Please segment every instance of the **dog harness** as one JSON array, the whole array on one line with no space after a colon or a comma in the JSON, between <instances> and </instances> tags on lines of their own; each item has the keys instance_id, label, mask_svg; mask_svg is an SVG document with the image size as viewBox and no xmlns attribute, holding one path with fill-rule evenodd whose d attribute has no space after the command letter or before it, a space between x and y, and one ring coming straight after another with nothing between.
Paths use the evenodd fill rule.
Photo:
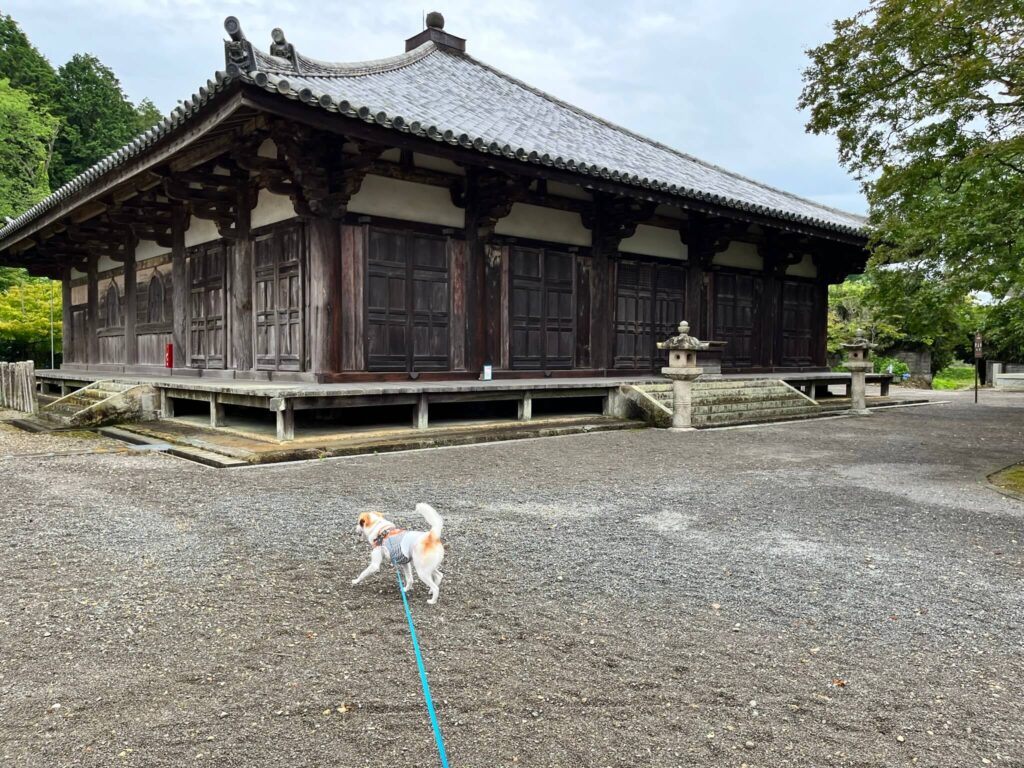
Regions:
<instances>
[{"instance_id":1,"label":"dog harness","mask_svg":"<svg viewBox=\"0 0 1024 768\"><path fill-rule=\"evenodd\" d=\"M392 562L397 565L404 565L412 561L411 549L414 543L407 530L395 528L382 530L373 541L373 548L383 547Z\"/></svg>"}]
</instances>

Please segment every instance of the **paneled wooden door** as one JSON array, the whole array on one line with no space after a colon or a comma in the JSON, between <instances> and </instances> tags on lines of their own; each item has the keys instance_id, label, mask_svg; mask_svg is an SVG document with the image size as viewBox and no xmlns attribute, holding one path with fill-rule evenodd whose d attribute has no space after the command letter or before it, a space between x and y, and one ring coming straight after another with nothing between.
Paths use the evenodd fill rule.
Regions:
<instances>
[{"instance_id":1,"label":"paneled wooden door","mask_svg":"<svg viewBox=\"0 0 1024 768\"><path fill-rule=\"evenodd\" d=\"M509 274L510 286L509 316L511 337L510 350L510 366L514 369L542 370L572 368L574 364L576 341L576 316L574 302L574 254L544 249L515 247L511 249Z\"/></svg>"},{"instance_id":2,"label":"paneled wooden door","mask_svg":"<svg viewBox=\"0 0 1024 768\"><path fill-rule=\"evenodd\" d=\"M366 362L369 371L420 371L447 370L449 365L450 299L450 276L445 238L410 232L402 232L370 228L367 263L366 302Z\"/></svg>"},{"instance_id":3,"label":"paneled wooden door","mask_svg":"<svg viewBox=\"0 0 1024 768\"><path fill-rule=\"evenodd\" d=\"M782 321L781 328L782 344L781 365L786 366L814 366L815 294L815 285L807 282L786 280L782 284Z\"/></svg>"},{"instance_id":4,"label":"paneled wooden door","mask_svg":"<svg viewBox=\"0 0 1024 768\"><path fill-rule=\"evenodd\" d=\"M226 247L219 242L191 249L188 261L190 293L190 306L189 363L192 368L225 368L225 287Z\"/></svg>"},{"instance_id":5,"label":"paneled wooden door","mask_svg":"<svg viewBox=\"0 0 1024 768\"><path fill-rule=\"evenodd\" d=\"M728 368L748 368L760 363L758 346L755 342L755 327L759 325L756 308L759 304L763 283L762 277L747 274L720 271L713 274L714 290L713 339L726 342L722 358L722 366Z\"/></svg>"},{"instance_id":6,"label":"paneled wooden door","mask_svg":"<svg viewBox=\"0 0 1024 768\"><path fill-rule=\"evenodd\" d=\"M305 268L305 245L301 224L276 229L253 239L254 287L255 357L257 370L302 371L304 330L303 313L303 279Z\"/></svg>"},{"instance_id":7,"label":"paneled wooden door","mask_svg":"<svg viewBox=\"0 0 1024 768\"><path fill-rule=\"evenodd\" d=\"M657 349L657 342L676 334L679 322L684 319L686 279L685 269L680 266L628 261L618 261L616 272L615 341L614 367L620 369L649 370L662 367L667 361L667 353Z\"/></svg>"}]
</instances>

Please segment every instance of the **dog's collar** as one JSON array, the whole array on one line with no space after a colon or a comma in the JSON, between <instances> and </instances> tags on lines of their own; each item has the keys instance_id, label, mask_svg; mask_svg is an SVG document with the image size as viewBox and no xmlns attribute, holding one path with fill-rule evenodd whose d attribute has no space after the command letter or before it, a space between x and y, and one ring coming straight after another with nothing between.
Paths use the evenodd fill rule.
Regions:
<instances>
[{"instance_id":1,"label":"dog's collar","mask_svg":"<svg viewBox=\"0 0 1024 768\"><path fill-rule=\"evenodd\" d=\"M382 529L373 540L372 544L374 548L380 547L386 539L393 535L400 533L404 530L396 527Z\"/></svg>"}]
</instances>

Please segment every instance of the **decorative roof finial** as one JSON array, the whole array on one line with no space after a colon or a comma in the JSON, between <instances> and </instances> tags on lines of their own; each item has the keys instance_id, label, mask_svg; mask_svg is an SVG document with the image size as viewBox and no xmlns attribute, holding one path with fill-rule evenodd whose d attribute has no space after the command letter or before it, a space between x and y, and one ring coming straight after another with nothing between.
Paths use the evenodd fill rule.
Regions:
<instances>
[{"instance_id":1,"label":"decorative roof finial","mask_svg":"<svg viewBox=\"0 0 1024 768\"><path fill-rule=\"evenodd\" d=\"M432 11L426 15L426 27L434 29L443 30L445 21L443 16L440 12Z\"/></svg>"},{"instance_id":2,"label":"decorative roof finial","mask_svg":"<svg viewBox=\"0 0 1024 768\"><path fill-rule=\"evenodd\" d=\"M272 41L269 51L270 55L281 58L284 58L295 64L296 56L294 45L287 41L282 28L274 28L271 33Z\"/></svg>"},{"instance_id":3,"label":"decorative roof finial","mask_svg":"<svg viewBox=\"0 0 1024 768\"><path fill-rule=\"evenodd\" d=\"M257 68L254 54L251 43L247 40L243 32L238 19L232 15L224 20L224 26L231 40L225 41L225 52L226 70L228 75L234 77L247 74Z\"/></svg>"}]
</instances>

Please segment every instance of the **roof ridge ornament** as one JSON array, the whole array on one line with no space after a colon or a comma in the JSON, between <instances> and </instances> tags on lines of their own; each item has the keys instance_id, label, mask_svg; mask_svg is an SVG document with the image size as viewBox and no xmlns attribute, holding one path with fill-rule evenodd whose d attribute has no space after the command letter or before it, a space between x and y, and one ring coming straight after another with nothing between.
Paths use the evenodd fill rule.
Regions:
<instances>
[{"instance_id":1,"label":"roof ridge ornament","mask_svg":"<svg viewBox=\"0 0 1024 768\"><path fill-rule=\"evenodd\" d=\"M225 55L226 69L229 76L234 77L246 75L257 68L255 56L252 45L246 38L239 21L236 16L228 16L223 24L231 39L225 42Z\"/></svg>"},{"instance_id":2,"label":"roof ridge ornament","mask_svg":"<svg viewBox=\"0 0 1024 768\"><path fill-rule=\"evenodd\" d=\"M288 42L282 29L278 27L273 29L271 33L272 43L269 49L269 54L274 57L286 59L293 65L297 74L302 74L299 64L297 53L293 44Z\"/></svg>"},{"instance_id":3,"label":"roof ridge ornament","mask_svg":"<svg viewBox=\"0 0 1024 768\"><path fill-rule=\"evenodd\" d=\"M406 52L411 51L426 43L431 42L440 49L463 54L466 50L465 39L452 35L444 31L445 20L441 12L433 11L425 15L425 29L416 35L406 40Z\"/></svg>"}]
</instances>

